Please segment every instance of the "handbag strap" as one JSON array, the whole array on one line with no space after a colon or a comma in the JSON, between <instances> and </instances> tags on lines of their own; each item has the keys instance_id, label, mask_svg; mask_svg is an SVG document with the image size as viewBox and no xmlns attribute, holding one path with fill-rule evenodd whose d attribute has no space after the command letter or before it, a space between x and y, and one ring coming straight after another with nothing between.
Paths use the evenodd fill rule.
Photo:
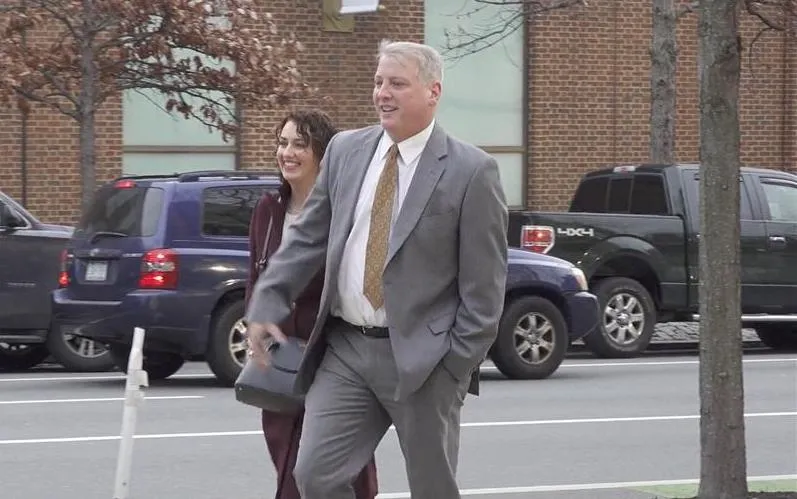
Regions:
<instances>
[{"instance_id":1,"label":"handbag strap","mask_svg":"<svg viewBox=\"0 0 797 499\"><path fill-rule=\"evenodd\" d=\"M272 233L274 216L272 212L269 218L269 222L267 228L264 242L263 247L260 258L257 263L258 273L262 272L264 270L267 263L268 257L269 246Z\"/></svg>"}]
</instances>

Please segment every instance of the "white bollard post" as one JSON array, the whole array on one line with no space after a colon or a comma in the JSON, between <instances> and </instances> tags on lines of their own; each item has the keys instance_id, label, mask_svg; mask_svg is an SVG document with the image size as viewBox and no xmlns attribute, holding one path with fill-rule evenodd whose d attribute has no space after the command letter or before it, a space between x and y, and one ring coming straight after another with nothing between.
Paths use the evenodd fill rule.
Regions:
<instances>
[{"instance_id":1,"label":"white bollard post","mask_svg":"<svg viewBox=\"0 0 797 499\"><path fill-rule=\"evenodd\" d=\"M113 499L128 499L132 461L133 441L137 413L137 409L144 399L144 394L140 387L148 387L148 379L147 372L142 369L143 363L143 345L145 333L144 329L136 327L134 331L132 346L128 361L128 367L127 371L120 446L118 456Z\"/></svg>"}]
</instances>

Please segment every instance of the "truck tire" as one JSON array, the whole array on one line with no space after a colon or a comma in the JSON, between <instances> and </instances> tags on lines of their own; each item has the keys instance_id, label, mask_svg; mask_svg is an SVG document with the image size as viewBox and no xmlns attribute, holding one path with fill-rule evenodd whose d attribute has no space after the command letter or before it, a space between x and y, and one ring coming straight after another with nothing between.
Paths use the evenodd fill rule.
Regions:
<instances>
[{"instance_id":1,"label":"truck tire","mask_svg":"<svg viewBox=\"0 0 797 499\"><path fill-rule=\"evenodd\" d=\"M775 350L791 352L792 351L797 351L797 326L791 325L779 324L775 325L756 326L755 329L759 338L764 345Z\"/></svg>"},{"instance_id":2,"label":"truck tire","mask_svg":"<svg viewBox=\"0 0 797 499\"><path fill-rule=\"evenodd\" d=\"M222 385L232 387L243 367L245 361L246 345L244 336L245 330L242 320L245 313L244 299L237 299L221 307L214 315L211 325L206 359L210 368Z\"/></svg>"},{"instance_id":3,"label":"truck tire","mask_svg":"<svg viewBox=\"0 0 797 499\"><path fill-rule=\"evenodd\" d=\"M539 296L523 296L510 302L504 310L499 325L498 335L491 349L491 358L500 372L511 379L544 379L553 374L563 361L567 351L568 341L568 333L567 324L561 312L551 301Z\"/></svg>"},{"instance_id":4,"label":"truck tire","mask_svg":"<svg viewBox=\"0 0 797 499\"><path fill-rule=\"evenodd\" d=\"M63 366L66 370L80 372L103 372L112 370L115 364L107 348L103 345L95 341L63 333L59 330L53 329L48 333L45 344L55 361Z\"/></svg>"},{"instance_id":5,"label":"truck tire","mask_svg":"<svg viewBox=\"0 0 797 499\"><path fill-rule=\"evenodd\" d=\"M657 314L655 304L649 292L638 281L623 277L601 279L592 291L598 299L599 307L601 311L598 327L583 338L585 344L597 357L610 358L628 358L637 356L646 350L654 333Z\"/></svg>"},{"instance_id":6,"label":"truck tire","mask_svg":"<svg viewBox=\"0 0 797 499\"><path fill-rule=\"evenodd\" d=\"M38 344L12 344L0 343L0 371L23 371L34 367L44 361L50 355L45 346Z\"/></svg>"},{"instance_id":7,"label":"truck tire","mask_svg":"<svg viewBox=\"0 0 797 499\"><path fill-rule=\"evenodd\" d=\"M179 371L185 361L180 355L168 352L144 352L144 357L142 363L143 370L147 372L148 380L152 381L165 379ZM127 373L128 364L131 347L126 345L110 345L109 350L110 354L115 364L123 373Z\"/></svg>"}]
</instances>

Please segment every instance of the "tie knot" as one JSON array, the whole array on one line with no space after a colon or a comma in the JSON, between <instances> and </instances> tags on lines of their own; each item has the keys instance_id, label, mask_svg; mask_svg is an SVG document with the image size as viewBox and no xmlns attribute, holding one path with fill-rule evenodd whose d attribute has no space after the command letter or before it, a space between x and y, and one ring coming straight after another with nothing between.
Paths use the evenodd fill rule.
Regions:
<instances>
[{"instance_id":1,"label":"tie knot","mask_svg":"<svg viewBox=\"0 0 797 499\"><path fill-rule=\"evenodd\" d=\"M399 155L399 151L398 147L396 143L393 143L390 147L387 154L387 161L391 161L397 159Z\"/></svg>"}]
</instances>

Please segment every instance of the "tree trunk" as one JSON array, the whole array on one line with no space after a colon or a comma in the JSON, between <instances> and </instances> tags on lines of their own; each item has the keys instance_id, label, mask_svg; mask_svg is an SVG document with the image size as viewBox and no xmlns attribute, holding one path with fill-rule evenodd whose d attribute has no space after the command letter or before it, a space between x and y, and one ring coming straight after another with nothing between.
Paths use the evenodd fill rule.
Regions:
<instances>
[{"instance_id":1,"label":"tree trunk","mask_svg":"<svg viewBox=\"0 0 797 499\"><path fill-rule=\"evenodd\" d=\"M652 23L650 84L651 94L650 127L650 162L669 164L675 162L676 73L677 55L676 32L676 9L674 0L652 0Z\"/></svg>"},{"instance_id":2,"label":"tree trunk","mask_svg":"<svg viewBox=\"0 0 797 499\"><path fill-rule=\"evenodd\" d=\"M94 0L83 0L84 14L83 38L81 42L80 64L81 70L81 84L77 109L79 126L79 153L81 184L81 213L85 213L91 203L96 185L95 123L97 90L96 86L98 73L94 59L93 37L88 35L91 31L94 20L93 11Z\"/></svg>"},{"instance_id":3,"label":"tree trunk","mask_svg":"<svg viewBox=\"0 0 797 499\"><path fill-rule=\"evenodd\" d=\"M701 239L699 255L700 275L699 297L700 307L700 423L701 467L699 493L700 499L747 499L746 469L740 292L740 217L739 204L740 182L740 136L738 110L740 70L740 42L738 37L737 0L702 0L700 4L699 39L701 202Z\"/></svg>"}]
</instances>

